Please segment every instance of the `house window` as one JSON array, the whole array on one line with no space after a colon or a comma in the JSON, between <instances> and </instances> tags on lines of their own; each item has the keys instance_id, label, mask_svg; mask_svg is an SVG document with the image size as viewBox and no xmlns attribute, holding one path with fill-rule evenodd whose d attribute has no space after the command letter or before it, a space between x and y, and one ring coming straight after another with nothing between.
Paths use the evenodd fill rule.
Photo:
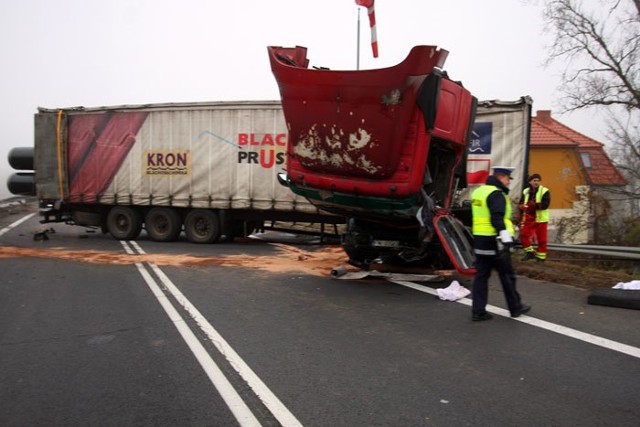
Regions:
<instances>
[{"instance_id":1,"label":"house window","mask_svg":"<svg viewBox=\"0 0 640 427\"><path fill-rule=\"evenodd\" d=\"M581 152L580 154L581 158L583 164L586 169L591 169L592 167L591 159L589 153L585 152Z\"/></svg>"}]
</instances>

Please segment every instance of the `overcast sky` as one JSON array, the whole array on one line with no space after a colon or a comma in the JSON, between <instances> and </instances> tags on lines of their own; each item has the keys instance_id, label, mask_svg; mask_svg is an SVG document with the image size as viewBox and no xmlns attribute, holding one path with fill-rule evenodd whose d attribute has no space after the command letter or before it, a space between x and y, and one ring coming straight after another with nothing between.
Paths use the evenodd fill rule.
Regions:
<instances>
[{"instance_id":1,"label":"overcast sky","mask_svg":"<svg viewBox=\"0 0 640 427\"><path fill-rule=\"evenodd\" d=\"M515 100L526 95L533 97L533 110L558 109L557 91L559 68L545 69L542 65L550 39L542 32L542 1L502 0L375 0L380 58L372 58L366 9L356 7L355 0L180 0L21 0L0 2L0 120L2 132L0 140L0 199L7 197L6 180L12 171L7 162L7 154L12 147L33 146L33 116L39 106L51 108L172 102L280 99L276 83L271 73L266 49L268 45L307 47L311 64L336 69L356 69L358 8L361 16L360 69L394 66L405 58L414 45L436 45L450 52L445 68L453 79L459 80L479 99ZM581 132L603 142L604 124L589 113L562 115L555 113L554 117Z\"/></svg>"}]
</instances>

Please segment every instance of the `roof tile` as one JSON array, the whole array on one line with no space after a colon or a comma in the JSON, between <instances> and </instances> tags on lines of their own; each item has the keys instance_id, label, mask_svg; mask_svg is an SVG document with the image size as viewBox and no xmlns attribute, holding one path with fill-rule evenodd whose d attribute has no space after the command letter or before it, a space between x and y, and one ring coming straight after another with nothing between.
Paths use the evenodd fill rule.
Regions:
<instances>
[{"instance_id":1,"label":"roof tile","mask_svg":"<svg viewBox=\"0 0 640 427\"><path fill-rule=\"evenodd\" d=\"M592 167L584 169L591 185L626 185L627 181L606 154L603 144L574 130L552 118L550 110L539 110L532 119L531 132L531 147L573 147L579 152L589 156Z\"/></svg>"}]
</instances>

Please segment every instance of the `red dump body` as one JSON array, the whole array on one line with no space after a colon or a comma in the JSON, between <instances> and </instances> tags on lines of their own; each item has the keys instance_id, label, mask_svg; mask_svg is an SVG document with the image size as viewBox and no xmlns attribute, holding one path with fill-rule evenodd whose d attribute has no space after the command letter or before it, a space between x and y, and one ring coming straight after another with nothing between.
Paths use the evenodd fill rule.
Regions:
<instances>
[{"instance_id":1,"label":"red dump body","mask_svg":"<svg viewBox=\"0 0 640 427\"><path fill-rule=\"evenodd\" d=\"M373 70L341 71L307 68L306 47L289 48L268 47L273 72L278 83L289 134L287 169L290 180L294 185L349 194L388 198L405 198L419 192L423 183L431 139L438 138L448 141L455 152L456 164L463 160L471 119L469 112L474 99L462 86L446 78L439 78L431 83L425 81L432 75L442 75L441 69L449 52L434 46L417 46L412 49L405 60L393 67ZM421 100L428 104L427 109L418 107ZM439 201L447 208L450 199ZM448 177L450 188L453 174ZM432 124L428 123L430 113Z\"/></svg>"}]
</instances>

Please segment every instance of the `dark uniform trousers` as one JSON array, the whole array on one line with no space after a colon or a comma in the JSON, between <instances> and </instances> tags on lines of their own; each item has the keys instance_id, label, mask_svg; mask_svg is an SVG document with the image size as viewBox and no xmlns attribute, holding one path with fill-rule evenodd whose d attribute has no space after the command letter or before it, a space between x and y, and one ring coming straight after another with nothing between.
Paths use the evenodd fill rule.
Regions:
<instances>
[{"instance_id":1,"label":"dark uniform trousers","mask_svg":"<svg viewBox=\"0 0 640 427\"><path fill-rule=\"evenodd\" d=\"M474 279L472 291L472 314L484 314L488 299L488 282L493 268L497 269L508 306L509 311L513 313L521 308L521 300L515 286L516 282L516 275L514 271L509 253L501 253L497 255L480 255L476 254L476 262L475 264L477 272Z\"/></svg>"}]
</instances>

